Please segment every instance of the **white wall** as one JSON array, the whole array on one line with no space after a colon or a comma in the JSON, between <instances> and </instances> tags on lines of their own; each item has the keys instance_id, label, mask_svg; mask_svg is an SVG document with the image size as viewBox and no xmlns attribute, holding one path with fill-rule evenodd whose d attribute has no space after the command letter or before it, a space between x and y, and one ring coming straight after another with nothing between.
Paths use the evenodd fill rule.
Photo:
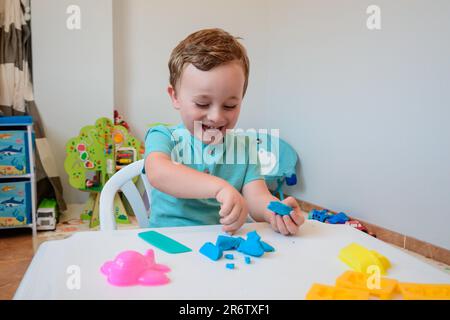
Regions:
<instances>
[{"instance_id":1,"label":"white wall","mask_svg":"<svg viewBox=\"0 0 450 320\"><path fill-rule=\"evenodd\" d=\"M54 154L63 185L65 198L68 203L81 203L86 199L87 195L69 186L67 175L64 170L65 144L70 138L78 135L80 129L84 126L93 124L98 117L112 117L113 103L113 55L112 22L112 0L32 0L32 6L33 60L35 99L43 120L46 133ZM69 30L66 26L66 21L69 16L66 12L68 5L78 5L81 10L81 30Z\"/></svg>"},{"instance_id":2,"label":"white wall","mask_svg":"<svg viewBox=\"0 0 450 320\"><path fill-rule=\"evenodd\" d=\"M268 0L239 0L219 1L197 0L190 1L136 0L113 0L114 13L115 73L115 103L118 109L122 111L124 117L132 126L132 130L139 138L143 139L148 126L152 122L180 123L179 115L172 107L166 91L169 81L168 62L171 51L178 43L191 33L203 28L220 27L234 35L244 38L243 42L252 58L249 88L240 122L241 126L260 126L259 122L265 119L264 111L265 97L259 93L265 91L267 78L266 71L267 57L266 34L268 30Z\"/></svg>"},{"instance_id":3,"label":"white wall","mask_svg":"<svg viewBox=\"0 0 450 320\"><path fill-rule=\"evenodd\" d=\"M338 1L315 0L239 1L214 2L206 1L114 0L115 60L115 101L139 137L143 138L148 122L179 122L178 116L171 106L165 91L168 81L167 62L172 48L189 33L204 27L221 27L243 38L251 59L251 80L239 126L280 128L282 136L295 147L301 158L300 185L288 191L299 198L336 210L342 210L362 219L450 249L450 233L447 221L450 212L450 129L446 124L450 118L450 93L447 86L450 81L450 34L450 1L403 0L387 1L344 0ZM380 5L382 12L382 31L369 31L366 27L366 8L371 4Z\"/></svg>"},{"instance_id":4,"label":"white wall","mask_svg":"<svg viewBox=\"0 0 450 320\"><path fill-rule=\"evenodd\" d=\"M271 93L267 95L270 108L277 106L276 114L282 114L271 121L272 126L283 128L282 135L295 146L300 155L302 172L302 185L293 193L300 198L336 210L343 210L370 222L450 249L450 228L447 220L450 216L450 128L447 124L450 117L450 92L448 88L450 81L450 1L324 1L283 1L270 2L269 64ZM375 2L382 10L382 31L369 31L365 26L365 9Z\"/></svg>"}]
</instances>

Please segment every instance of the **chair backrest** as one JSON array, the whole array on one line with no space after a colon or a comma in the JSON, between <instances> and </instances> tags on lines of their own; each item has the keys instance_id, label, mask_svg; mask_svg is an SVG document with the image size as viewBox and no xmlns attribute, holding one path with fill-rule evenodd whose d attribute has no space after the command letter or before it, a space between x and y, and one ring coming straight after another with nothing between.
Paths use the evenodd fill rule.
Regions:
<instances>
[{"instance_id":1,"label":"chair backrest","mask_svg":"<svg viewBox=\"0 0 450 320\"><path fill-rule=\"evenodd\" d=\"M140 160L128 165L113 175L103 187L100 197L99 208L100 228L102 231L107 230L116 230L116 224L114 212L114 197L118 191L122 191L132 208L140 227L144 228L149 226L150 205L151 186L146 175L142 173L144 166L144 160ZM136 177L140 177L144 191L142 195L133 180Z\"/></svg>"}]
</instances>

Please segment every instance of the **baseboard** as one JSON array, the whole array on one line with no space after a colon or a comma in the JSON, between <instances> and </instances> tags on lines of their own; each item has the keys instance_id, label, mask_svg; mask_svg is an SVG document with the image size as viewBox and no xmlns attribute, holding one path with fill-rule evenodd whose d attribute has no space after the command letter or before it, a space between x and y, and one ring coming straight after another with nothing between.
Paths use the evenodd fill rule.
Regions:
<instances>
[{"instance_id":1,"label":"baseboard","mask_svg":"<svg viewBox=\"0 0 450 320\"><path fill-rule=\"evenodd\" d=\"M411 251L433 260L441 262L450 265L450 250L448 250L430 243L384 228L367 222L356 217L351 217L351 218L359 221L367 228L370 233L374 234L377 238L386 242ZM296 199L302 211L307 212L311 211L313 209L321 210L326 209L336 214L336 212L302 200Z\"/></svg>"}]
</instances>

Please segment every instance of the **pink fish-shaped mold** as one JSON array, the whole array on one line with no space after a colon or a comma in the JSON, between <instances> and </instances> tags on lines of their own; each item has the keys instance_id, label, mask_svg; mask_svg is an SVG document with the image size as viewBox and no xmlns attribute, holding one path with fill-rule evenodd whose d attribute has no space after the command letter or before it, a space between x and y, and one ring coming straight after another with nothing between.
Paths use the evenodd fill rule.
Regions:
<instances>
[{"instance_id":1,"label":"pink fish-shaped mold","mask_svg":"<svg viewBox=\"0 0 450 320\"><path fill-rule=\"evenodd\" d=\"M119 253L114 260L105 262L101 268L101 272L106 275L109 283L115 286L124 286L143 285L147 286L162 285L166 284L170 281L166 274L171 269L166 266L155 262L154 250L150 249L143 255L138 252L130 250Z\"/></svg>"}]
</instances>

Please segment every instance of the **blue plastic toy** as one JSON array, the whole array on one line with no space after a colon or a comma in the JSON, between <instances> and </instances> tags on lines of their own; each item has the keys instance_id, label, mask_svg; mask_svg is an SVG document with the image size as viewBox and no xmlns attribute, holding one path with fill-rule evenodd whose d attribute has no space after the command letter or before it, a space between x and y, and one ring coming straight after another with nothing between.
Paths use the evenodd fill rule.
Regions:
<instances>
[{"instance_id":1,"label":"blue plastic toy","mask_svg":"<svg viewBox=\"0 0 450 320\"><path fill-rule=\"evenodd\" d=\"M277 214L283 216L285 215L289 215L293 208L281 202L277 201L274 201L270 202L267 208Z\"/></svg>"},{"instance_id":2,"label":"blue plastic toy","mask_svg":"<svg viewBox=\"0 0 450 320\"><path fill-rule=\"evenodd\" d=\"M245 262L246 264L250 264L251 262L251 258L249 257L245 257Z\"/></svg>"},{"instance_id":3,"label":"blue plastic toy","mask_svg":"<svg viewBox=\"0 0 450 320\"><path fill-rule=\"evenodd\" d=\"M350 220L348 216L345 213L341 212L335 215L331 215L326 221L331 224L344 224L349 220Z\"/></svg>"},{"instance_id":4,"label":"blue plastic toy","mask_svg":"<svg viewBox=\"0 0 450 320\"><path fill-rule=\"evenodd\" d=\"M200 249L199 252L211 259L211 260L216 261L220 259L222 257L223 253L223 252L220 247L216 246L210 242L206 242Z\"/></svg>"},{"instance_id":5,"label":"blue plastic toy","mask_svg":"<svg viewBox=\"0 0 450 320\"><path fill-rule=\"evenodd\" d=\"M229 260L233 260L234 259L234 255L232 254L227 254L226 253L225 258Z\"/></svg>"},{"instance_id":6,"label":"blue plastic toy","mask_svg":"<svg viewBox=\"0 0 450 320\"><path fill-rule=\"evenodd\" d=\"M317 220L321 222L325 222L331 215L328 214L328 210L325 209L320 211L315 209L314 209L310 211L308 217L311 220Z\"/></svg>"},{"instance_id":7,"label":"blue plastic toy","mask_svg":"<svg viewBox=\"0 0 450 320\"><path fill-rule=\"evenodd\" d=\"M235 266L234 263L228 263L230 264L226 264L226 268L229 269L234 269Z\"/></svg>"}]
</instances>

